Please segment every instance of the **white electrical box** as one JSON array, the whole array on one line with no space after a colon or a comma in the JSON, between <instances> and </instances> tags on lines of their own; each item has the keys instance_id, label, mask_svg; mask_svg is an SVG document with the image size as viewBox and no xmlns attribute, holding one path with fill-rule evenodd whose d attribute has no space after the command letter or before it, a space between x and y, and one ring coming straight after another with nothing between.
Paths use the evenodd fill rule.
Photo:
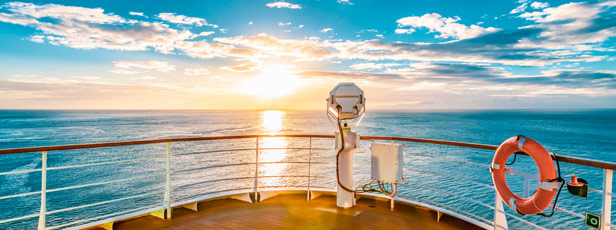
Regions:
<instances>
[{"instance_id":1,"label":"white electrical box","mask_svg":"<svg viewBox=\"0 0 616 230\"><path fill-rule=\"evenodd\" d=\"M379 181L394 183L403 182L404 155L403 145L399 144L381 143L372 143L371 150L371 179Z\"/></svg>"}]
</instances>

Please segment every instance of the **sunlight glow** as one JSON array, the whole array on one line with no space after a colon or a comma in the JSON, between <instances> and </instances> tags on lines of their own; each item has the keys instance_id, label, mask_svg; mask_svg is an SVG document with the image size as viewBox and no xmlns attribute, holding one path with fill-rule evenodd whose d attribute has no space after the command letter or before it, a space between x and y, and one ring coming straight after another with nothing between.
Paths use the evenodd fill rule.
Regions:
<instances>
[{"instance_id":1,"label":"sunlight glow","mask_svg":"<svg viewBox=\"0 0 616 230\"><path fill-rule=\"evenodd\" d=\"M278 161L283 160L287 152L286 148L287 146L287 142L285 138L276 137L266 138L261 138L260 148L277 148L275 149L267 149L262 151L261 154L260 161L267 162L274 162Z\"/></svg>"},{"instance_id":2,"label":"sunlight glow","mask_svg":"<svg viewBox=\"0 0 616 230\"><path fill-rule=\"evenodd\" d=\"M274 110L269 110L267 111L263 111L262 124L263 127L268 134L275 134L279 132L281 130L282 126L282 117L283 113L282 111Z\"/></svg>"},{"instance_id":3,"label":"sunlight glow","mask_svg":"<svg viewBox=\"0 0 616 230\"><path fill-rule=\"evenodd\" d=\"M256 95L265 98L274 98L290 94L293 92L303 84L299 77L295 75L285 67L281 65L272 65L270 66L264 66L260 74L257 76L247 79L240 87L240 92Z\"/></svg>"},{"instance_id":4,"label":"sunlight glow","mask_svg":"<svg viewBox=\"0 0 616 230\"><path fill-rule=\"evenodd\" d=\"M261 138L260 148L276 148L274 149L269 149L261 150L259 156L259 160L262 164L259 167L260 171L260 175L265 176L273 176L282 175L287 167L287 164L283 163L264 163L265 162L279 162L284 160L287 154L287 150L288 144L286 138L274 137L269 138ZM261 180L260 183L265 186L275 185L280 184L282 178L269 178L266 180Z\"/></svg>"},{"instance_id":5,"label":"sunlight glow","mask_svg":"<svg viewBox=\"0 0 616 230\"><path fill-rule=\"evenodd\" d=\"M276 162L284 160L287 153L288 144L286 138L278 137L260 138L259 148L265 148L259 152L259 162ZM269 110L267 111L263 111L262 116L262 125L265 133L272 134L278 134L282 128L282 124L284 112L276 110ZM263 175L280 175L286 167L286 164L264 164L259 167ZM277 179L271 179L273 180L262 181L263 185L272 185L278 183ZM268 148L275 148L273 149L266 149Z\"/></svg>"}]
</instances>

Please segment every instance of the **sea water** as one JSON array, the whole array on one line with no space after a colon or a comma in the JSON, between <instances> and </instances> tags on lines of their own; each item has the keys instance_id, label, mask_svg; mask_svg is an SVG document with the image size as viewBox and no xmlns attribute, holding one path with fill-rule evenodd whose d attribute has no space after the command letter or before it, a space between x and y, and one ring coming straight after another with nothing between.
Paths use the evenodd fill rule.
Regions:
<instances>
[{"instance_id":1,"label":"sea water","mask_svg":"<svg viewBox=\"0 0 616 230\"><path fill-rule=\"evenodd\" d=\"M0 112L0 149L167 138L257 134L333 134L336 129L327 118L324 111L36 111L6 110ZM423 138L498 145L511 136L524 135L538 141L549 151L562 155L616 162L616 110L483 110L461 111L369 111L360 126L355 129L360 136L389 136ZM48 153L47 190L46 226L61 226L71 223L81 224L124 213L163 205L166 167L166 147L164 143L143 145L79 150L53 151ZM408 199L446 208L458 212L470 213L473 217L492 220L494 211L485 205L493 206L495 195L489 170L485 165L491 164L494 151L458 147L413 143L405 143L406 186L399 186L399 194ZM256 157L255 138L232 140L171 143L171 196L174 203L209 195L253 189ZM266 149L259 152L259 177L258 184L261 189L306 189L308 170L307 164L292 163L276 164L267 162L324 162L311 165L311 185L313 189L335 187L334 152L332 139L282 138L260 138L259 146ZM31 192L33 195L5 199L0 199L4 212L0 214L0 220L40 214L41 172L0 175L0 197ZM557 206L583 215L586 211L601 213L601 194L590 193L588 198L574 197L564 188L560 196ZM0 173L41 169L41 152L0 156ZM548 228L584 229L583 219L557 211L554 217L521 216L504 207L508 213ZM560 162L561 174L568 180L573 173L589 182L591 188L602 190L603 170ZM370 156L368 151L355 152L355 185L369 179L369 168ZM0 224L0 229L35 229L39 218L35 217ZM537 168L529 157L519 157L511 168L537 174ZM513 192L523 194L523 177L507 175L507 179ZM509 226L517 229L531 227L508 216ZM361 149L369 150L370 141L363 141ZM442 158L478 163L467 164ZM75 168L69 167L84 164L91 166ZM537 182L531 182L531 191L537 186ZM310 146L324 150L305 150Z\"/></svg>"}]
</instances>

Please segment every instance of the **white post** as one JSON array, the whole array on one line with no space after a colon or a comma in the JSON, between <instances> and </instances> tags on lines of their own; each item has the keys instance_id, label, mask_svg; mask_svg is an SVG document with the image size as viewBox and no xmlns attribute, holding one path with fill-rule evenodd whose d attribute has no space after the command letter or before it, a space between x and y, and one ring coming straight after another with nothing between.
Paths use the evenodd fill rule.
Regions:
<instances>
[{"instance_id":1,"label":"white post","mask_svg":"<svg viewBox=\"0 0 616 230\"><path fill-rule=\"evenodd\" d=\"M309 152L308 167L307 184L307 199L309 202L310 198L310 194L311 178L311 157L312 141L312 137L309 137Z\"/></svg>"},{"instance_id":2,"label":"white post","mask_svg":"<svg viewBox=\"0 0 616 230\"><path fill-rule=\"evenodd\" d=\"M348 129L343 129L344 140L345 144L344 149L341 153L338 160L339 163L338 168L340 183L346 187L346 188L353 189L353 152L356 148L358 136L357 137L356 133L347 128ZM337 184L337 206L343 208L349 208L353 207L354 200L353 193L347 191L342 188ZM341 149L341 143L340 133L336 133L336 149Z\"/></svg>"},{"instance_id":3,"label":"white post","mask_svg":"<svg viewBox=\"0 0 616 230\"><path fill-rule=\"evenodd\" d=\"M171 217L171 197L170 192L171 194L170 181L170 172L171 174L170 165L170 161L171 157L170 152L170 143L166 141L166 180L165 191L164 204L167 211L166 219L170 219Z\"/></svg>"},{"instance_id":4,"label":"white post","mask_svg":"<svg viewBox=\"0 0 616 230\"><path fill-rule=\"evenodd\" d=\"M494 228L495 230L508 229L508 227L505 213L504 212L503 200L502 199L498 193L498 191L495 191L495 201L494 224Z\"/></svg>"},{"instance_id":5,"label":"white post","mask_svg":"<svg viewBox=\"0 0 616 230\"><path fill-rule=\"evenodd\" d=\"M259 161L259 139L257 136L256 141L256 151L255 166L254 185L254 196L255 202L258 202L258 189L257 191L258 185L258 179Z\"/></svg>"},{"instance_id":6,"label":"white post","mask_svg":"<svg viewBox=\"0 0 616 230\"><path fill-rule=\"evenodd\" d=\"M41 162L42 160L41 177L41 199L40 212L39 217L38 230L44 230L46 227L46 185L47 163L47 153L48 152L44 151L42 153L42 157Z\"/></svg>"},{"instance_id":7,"label":"white post","mask_svg":"<svg viewBox=\"0 0 616 230\"><path fill-rule=\"evenodd\" d=\"M612 194L611 196L612 191L613 177L613 170L608 169L604 169L603 193L601 226L600 229L605 230L610 230L610 226L609 225L611 222L611 202Z\"/></svg>"}]
</instances>

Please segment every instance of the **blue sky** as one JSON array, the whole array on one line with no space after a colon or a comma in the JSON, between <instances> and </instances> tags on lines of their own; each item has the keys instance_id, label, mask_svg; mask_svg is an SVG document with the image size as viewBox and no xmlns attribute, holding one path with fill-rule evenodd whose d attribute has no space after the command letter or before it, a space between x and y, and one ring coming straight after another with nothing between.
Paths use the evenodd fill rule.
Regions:
<instances>
[{"instance_id":1,"label":"blue sky","mask_svg":"<svg viewBox=\"0 0 616 230\"><path fill-rule=\"evenodd\" d=\"M558 1L349 1L333 0L269 1L183 1L179 3L153 3L149 1L59 1L5 2L0 5L0 108L22 109L320 109L328 91L340 81L354 81L367 92L369 107L377 109L500 109L535 108L615 108L616 102L616 1L582 2Z\"/></svg>"}]
</instances>

